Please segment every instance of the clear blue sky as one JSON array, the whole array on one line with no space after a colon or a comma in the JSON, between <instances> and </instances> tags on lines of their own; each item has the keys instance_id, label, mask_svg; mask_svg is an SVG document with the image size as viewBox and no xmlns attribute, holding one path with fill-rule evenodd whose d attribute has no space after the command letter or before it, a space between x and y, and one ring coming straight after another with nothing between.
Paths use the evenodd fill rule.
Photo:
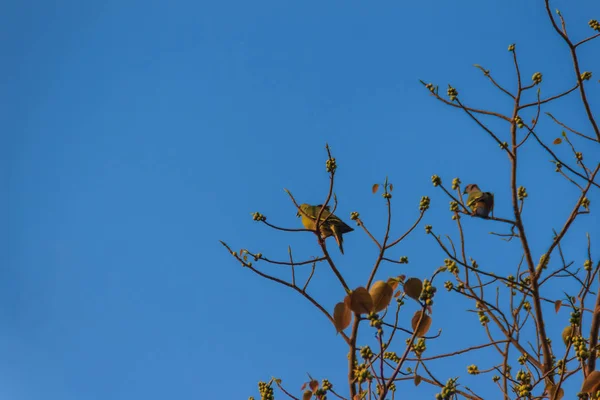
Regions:
<instances>
[{"instance_id":1,"label":"clear blue sky","mask_svg":"<svg viewBox=\"0 0 600 400\"><path fill-rule=\"evenodd\" d=\"M465 102L509 112L510 100L494 90L472 64L482 64L511 89L515 87L507 45L516 41L526 80L536 71L544 72L543 93L554 94L574 83L566 48L551 29L540 1L325 1L106 1L5 1L0 7L2 128L0 150L2 227L0 238L0 398L13 400L238 399L257 394L256 382L278 375L296 394L308 373L344 386L346 350L330 323L301 297L241 269L220 246L218 239L277 258L285 258L290 244L298 258L317 254L317 246L310 235L276 233L252 221L250 213L259 210L279 225L298 226L295 211L282 189L288 187L301 202L318 203L326 196L325 141L330 144L338 161L339 214L346 219L356 209L373 230L382 234L384 201L370 192L371 185L389 176L394 185L395 235L401 234L417 215L420 196L431 195L433 208L425 220L440 234L456 234L445 197L431 186L430 176L437 172L448 184L455 175L496 193L498 217L509 213L507 161L496 145L463 114L433 101L417 79L456 86ZM520 183L528 187L530 204L525 214L536 258L545 248L554 228L560 228L576 191L555 175L546 155L532 142L525 147ZM470 305L440 288L432 330L446 327L442 340L430 344L431 355L448 345L485 342L476 316L462 311ZM489 221L466 219L470 255L498 271L512 272L518 246L488 235ZM403 273L424 278L443 262L443 257L421 228L391 256L409 255L409 266L384 265L380 278ZM352 287L364 284L376 250L360 230L347 235L345 257L332 250ZM591 33L586 21L600 18L600 4L595 0L580 1L573 8L564 0L553 2L565 12L571 34L581 39ZM586 230L599 239L598 216L591 214L564 241L574 262L583 263ZM327 269L321 269L310 288L330 311L344 293ZM582 48L583 69L595 72L590 102L600 108L598 43ZM580 129L588 129L575 96L548 108ZM442 362L434 369L441 380L463 373L474 357L459 360L452 371ZM565 310L550 325L557 340L569 316ZM543 138L551 140L561 129L543 120ZM484 352L475 359L482 369L491 367L493 360ZM474 389L483 387L489 377L466 380ZM411 383L405 385L406 398L417 398ZM269 273L284 274L286 270L264 266ZM552 299L562 295L559 289L545 294ZM588 148L590 160L600 154Z\"/></svg>"}]
</instances>

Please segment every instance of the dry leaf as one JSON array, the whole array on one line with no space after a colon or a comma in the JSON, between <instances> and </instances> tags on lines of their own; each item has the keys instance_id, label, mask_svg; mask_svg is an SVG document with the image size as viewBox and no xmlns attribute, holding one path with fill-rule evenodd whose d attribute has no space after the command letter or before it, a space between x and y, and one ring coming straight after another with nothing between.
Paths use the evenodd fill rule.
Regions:
<instances>
[{"instance_id":1,"label":"dry leaf","mask_svg":"<svg viewBox=\"0 0 600 400\"><path fill-rule=\"evenodd\" d=\"M556 385L549 383L546 390L548 395L549 395L549 399L554 400L561 400L564 396L564 391L561 387L558 391L558 393L556 393Z\"/></svg>"},{"instance_id":2,"label":"dry leaf","mask_svg":"<svg viewBox=\"0 0 600 400\"><path fill-rule=\"evenodd\" d=\"M553 142L553 144L557 145L562 143L562 139L560 138L556 138Z\"/></svg>"},{"instance_id":3,"label":"dry leaf","mask_svg":"<svg viewBox=\"0 0 600 400\"><path fill-rule=\"evenodd\" d=\"M573 331L572 333L573 328L570 324L569 326L565 327L562 333L562 338L565 345L566 346L568 345L571 340L572 335Z\"/></svg>"},{"instance_id":4,"label":"dry leaf","mask_svg":"<svg viewBox=\"0 0 600 400\"><path fill-rule=\"evenodd\" d=\"M423 378L419 375L415 375L414 378L414 382L415 386L417 386L421 383L422 379Z\"/></svg>"},{"instance_id":5,"label":"dry leaf","mask_svg":"<svg viewBox=\"0 0 600 400\"><path fill-rule=\"evenodd\" d=\"M374 184L372 188L372 193L374 194L378 191L379 185L380 184Z\"/></svg>"},{"instance_id":6,"label":"dry leaf","mask_svg":"<svg viewBox=\"0 0 600 400\"><path fill-rule=\"evenodd\" d=\"M423 311L416 311L412 319L411 323L413 331L415 331L417 337L422 337L426 334L429 329L431 325L432 319Z\"/></svg>"},{"instance_id":7,"label":"dry leaf","mask_svg":"<svg viewBox=\"0 0 600 400\"><path fill-rule=\"evenodd\" d=\"M310 390L306 390L303 394L302 400L310 400L312 398L313 394Z\"/></svg>"},{"instance_id":8,"label":"dry leaf","mask_svg":"<svg viewBox=\"0 0 600 400\"><path fill-rule=\"evenodd\" d=\"M562 301L561 300L557 300L557 302L556 300L554 304L555 306L555 312L558 313L562 305Z\"/></svg>"},{"instance_id":9,"label":"dry leaf","mask_svg":"<svg viewBox=\"0 0 600 400\"><path fill-rule=\"evenodd\" d=\"M352 316L350 308L346 304L345 302L341 302L336 304L333 315L334 324L338 333L342 331L348 327L351 321L351 316Z\"/></svg>"},{"instance_id":10,"label":"dry leaf","mask_svg":"<svg viewBox=\"0 0 600 400\"><path fill-rule=\"evenodd\" d=\"M319 382L316 380L311 380L309 384L309 386L313 393L317 390L319 386Z\"/></svg>"},{"instance_id":11,"label":"dry leaf","mask_svg":"<svg viewBox=\"0 0 600 400\"><path fill-rule=\"evenodd\" d=\"M368 291L363 287L359 287L353 291L350 296L350 307L353 312L360 314L370 313L373 307L373 301Z\"/></svg>"},{"instance_id":12,"label":"dry leaf","mask_svg":"<svg viewBox=\"0 0 600 400\"><path fill-rule=\"evenodd\" d=\"M373 302L373 311L378 312L386 308L389 304L392 298L394 290L389 284L383 281L376 281L372 286L369 291L371 297Z\"/></svg>"},{"instance_id":13,"label":"dry leaf","mask_svg":"<svg viewBox=\"0 0 600 400\"><path fill-rule=\"evenodd\" d=\"M422 290L422 283L420 279L416 278L410 278L405 282L404 287L404 291L407 295L408 296L416 300L418 300Z\"/></svg>"},{"instance_id":14,"label":"dry leaf","mask_svg":"<svg viewBox=\"0 0 600 400\"><path fill-rule=\"evenodd\" d=\"M595 393L600 387L600 371L592 371L587 377L584 381L581 390L581 392L586 393Z\"/></svg>"},{"instance_id":15,"label":"dry leaf","mask_svg":"<svg viewBox=\"0 0 600 400\"><path fill-rule=\"evenodd\" d=\"M387 284L392 287L393 291L394 290L398 287L399 283L399 280L396 278L390 278L387 280Z\"/></svg>"}]
</instances>

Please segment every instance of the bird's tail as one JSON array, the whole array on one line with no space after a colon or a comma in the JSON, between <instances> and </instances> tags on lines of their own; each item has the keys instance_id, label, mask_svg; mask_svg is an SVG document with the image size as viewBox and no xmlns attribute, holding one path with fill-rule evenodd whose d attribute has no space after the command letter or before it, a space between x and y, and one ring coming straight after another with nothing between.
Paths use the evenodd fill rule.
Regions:
<instances>
[{"instance_id":1,"label":"bird's tail","mask_svg":"<svg viewBox=\"0 0 600 400\"><path fill-rule=\"evenodd\" d=\"M335 239L339 247L341 253L344 254L343 245L343 237L338 228L335 224L332 224L331 227L332 232Z\"/></svg>"}]
</instances>

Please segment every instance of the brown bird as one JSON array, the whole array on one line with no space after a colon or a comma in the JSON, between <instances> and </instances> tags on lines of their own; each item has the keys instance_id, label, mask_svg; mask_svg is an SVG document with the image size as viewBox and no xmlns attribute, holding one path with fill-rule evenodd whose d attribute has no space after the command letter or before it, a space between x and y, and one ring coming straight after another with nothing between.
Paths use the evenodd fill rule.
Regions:
<instances>
[{"instance_id":1,"label":"brown bird","mask_svg":"<svg viewBox=\"0 0 600 400\"><path fill-rule=\"evenodd\" d=\"M493 193L487 192L482 192L477 184L470 184L465 187L464 194L468 194L466 204L471 210L473 215L485 218L489 216L490 212L493 212L494 204L494 197Z\"/></svg>"},{"instance_id":2,"label":"brown bird","mask_svg":"<svg viewBox=\"0 0 600 400\"><path fill-rule=\"evenodd\" d=\"M337 243L342 254L344 254L343 247L343 234L353 231L354 229L349 226L331 212L328 206L326 206L323 211L320 219L322 224L320 226L321 237L324 239L333 235ZM298 211L297 216L301 218L303 224L306 229L315 230L317 217L323 205L312 206L308 204L302 204L299 206L302 211Z\"/></svg>"}]
</instances>

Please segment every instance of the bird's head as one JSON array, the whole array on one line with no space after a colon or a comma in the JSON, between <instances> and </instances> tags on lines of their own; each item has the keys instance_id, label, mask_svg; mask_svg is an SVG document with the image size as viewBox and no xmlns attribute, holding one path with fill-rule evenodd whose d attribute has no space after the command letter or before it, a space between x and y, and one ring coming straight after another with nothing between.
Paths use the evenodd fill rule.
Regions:
<instances>
[{"instance_id":1,"label":"bird's head","mask_svg":"<svg viewBox=\"0 0 600 400\"><path fill-rule=\"evenodd\" d=\"M477 184L468 184L465 188L464 192L462 193L467 194L473 191L481 191Z\"/></svg>"},{"instance_id":2,"label":"bird's head","mask_svg":"<svg viewBox=\"0 0 600 400\"><path fill-rule=\"evenodd\" d=\"M299 209L297 213L297 217L301 217L303 212L306 213L307 213L307 209L311 206L305 203L304 203L299 206ZM299 210L302 210L302 212L301 211Z\"/></svg>"}]
</instances>

